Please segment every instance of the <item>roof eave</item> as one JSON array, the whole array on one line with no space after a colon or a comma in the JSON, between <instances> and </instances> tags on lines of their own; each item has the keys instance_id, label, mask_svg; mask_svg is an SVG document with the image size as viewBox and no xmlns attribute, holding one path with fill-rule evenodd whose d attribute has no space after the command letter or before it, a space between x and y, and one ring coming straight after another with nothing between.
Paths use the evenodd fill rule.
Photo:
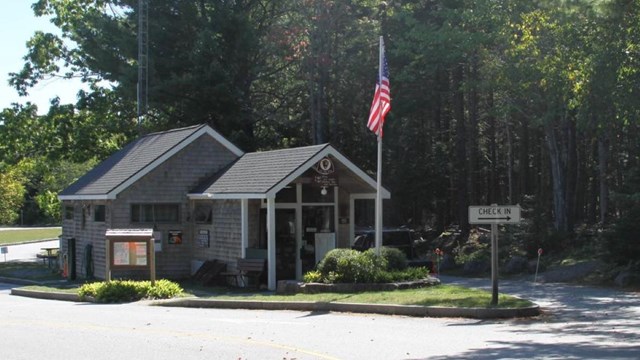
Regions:
<instances>
[{"instance_id":1,"label":"roof eave","mask_svg":"<svg viewBox=\"0 0 640 360\"><path fill-rule=\"evenodd\" d=\"M191 193L186 196L191 200L210 200L233 199L264 199L268 197L266 193Z\"/></svg>"},{"instance_id":2,"label":"roof eave","mask_svg":"<svg viewBox=\"0 0 640 360\"><path fill-rule=\"evenodd\" d=\"M108 200L113 199L116 197L112 197L108 194L104 194L98 195L93 194L95 195L58 195L58 199L61 201L78 201L99 200Z\"/></svg>"}]
</instances>

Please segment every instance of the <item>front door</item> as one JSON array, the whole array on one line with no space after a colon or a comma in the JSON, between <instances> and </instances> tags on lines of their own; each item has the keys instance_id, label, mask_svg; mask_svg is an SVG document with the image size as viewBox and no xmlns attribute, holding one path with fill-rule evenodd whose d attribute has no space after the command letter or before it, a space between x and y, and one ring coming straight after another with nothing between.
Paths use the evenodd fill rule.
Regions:
<instances>
[{"instance_id":1,"label":"front door","mask_svg":"<svg viewBox=\"0 0 640 360\"><path fill-rule=\"evenodd\" d=\"M296 279L296 263L297 253L295 223L295 209L276 209L276 280L291 280Z\"/></svg>"},{"instance_id":2,"label":"front door","mask_svg":"<svg viewBox=\"0 0 640 360\"><path fill-rule=\"evenodd\" d=\"M321 206L302 206L303 235L301 252L302 274L314 269L317 264L329 250L335 248L336 244L336 233L334 217L334 205Z\"/></svg>"}]
</instances>

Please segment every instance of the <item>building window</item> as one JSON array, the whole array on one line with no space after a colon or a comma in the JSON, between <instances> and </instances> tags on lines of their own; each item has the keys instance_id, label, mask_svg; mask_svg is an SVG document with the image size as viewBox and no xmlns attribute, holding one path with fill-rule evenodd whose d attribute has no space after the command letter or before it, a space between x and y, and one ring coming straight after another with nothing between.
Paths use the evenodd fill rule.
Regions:
<instances>
[{"instance_id":1,"label":"building window","mask_svg":"<svg viewBox=\"0 0 640 360\"><path fill-rule=\"evenodd\" d=\"M96 205L94 208L94 221L97 222L105 222L106 206L104 205Z\"/></svg>"},{"instance_id":2,"label":"building window","mask_svg":"<svg viewBox=\"0 0 640 360\"><path fill-rule=\"evenodd\" d=\"M180 218L180 204L131 204L131 223L178 223Z\"/></svg>"},{"instance_id":3,"label":"building window","mask_svg":"<svg viewBox=\"0 0 640 360\"><path fill-rule=\"evenodd\" d=\"M194 217L195 223L202 224L210 224L212 221L212 206L209 204L197 204L194 209Z\"/></svg>"},{"instance_id":4,"label":"building window","mask_svg":"<svg viewBox=\"0 0 640 360\"><path fill-rule=\"evenodd\" d=\"M64 219L67 220L73 220L74 214L74 207L72 206L65 206L64 209Z\"/></svg>"}]
</instances>

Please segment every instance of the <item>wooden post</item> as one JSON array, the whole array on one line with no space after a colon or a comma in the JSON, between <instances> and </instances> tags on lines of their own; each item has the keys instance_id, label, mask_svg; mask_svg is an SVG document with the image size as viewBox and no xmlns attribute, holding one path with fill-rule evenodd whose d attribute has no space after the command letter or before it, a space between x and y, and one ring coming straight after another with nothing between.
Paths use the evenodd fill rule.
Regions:
<instances>
[{"instance_id":1,"label":"wooden post","mask_svg":"<svg viewBox=\"0 0 640 360\"><path fill-rule=\"evenodd\" d=\"M492 287L492 298L491 305L495 306L498 305L498 224L494 223L495 224L491 224L491 265ZM490 206L497 206L497 204L493 204Z\"/></svg>"},{"instance_id":2,"label":"wooden post","mask_svg":"<svg viewBox=\"0 0 640 360\"><path fill-rule=\"evenodd\" d=\"M155 253L155 241L153 237L148 240L148 243L149 258L150 272L150 277L151 285L155 287L156 275Z\"/></svg>"},{"instance_id":3,"label":"wooden post","mask_svg":"<svg viewBox=\"0 0 640 360\"><path fill-rule=\"evenodd\" d=\"M241 258L246 258L246 248L248 247L249 227L248 222L249 218L248 211L248 199L241 199Z\"/></svg>"},{"instance_id":4,"label":"wooden post","mask_svg":"<svg viewBox=\"0 0 640 360\"><path fill-rule=\"evenodd\" d=\"M267 237L268 265L267 263L268 271L268 288L273 291L276 290L276 233L275 229L276 223L275 198L267 198Z\"/></svg>"},{"instance_id":5,"label":"wooden post","mask_svg":"<svg viewBox=\"0 0 640 360\"><path fill-rule=\"evenodd\" d=\"M107 237L105 240L105 250L106 248L105 255L105 281L111 281L111 252L110 241Z\"/></svg>"}]
</instances>

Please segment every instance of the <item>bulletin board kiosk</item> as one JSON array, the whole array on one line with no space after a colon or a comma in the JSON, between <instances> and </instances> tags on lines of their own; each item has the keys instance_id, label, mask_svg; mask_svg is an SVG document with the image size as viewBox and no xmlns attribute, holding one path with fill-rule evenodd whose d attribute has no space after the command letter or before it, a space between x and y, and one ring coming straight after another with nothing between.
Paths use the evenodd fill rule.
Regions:
<instances>
[{"instance_id":1,"label":"bulletin board kiosk","mask_svg":"<svg viewBox=\"0 0 640 360\"><path fill-rule=\"evenodd\" d=\"M153 229L108 229L105 234L106 242L106 281L111 281L111 274L113 270L147 270L152 284L154 284L156 279L155 256L154 246Z\"/></svg>"}]
</instances>

